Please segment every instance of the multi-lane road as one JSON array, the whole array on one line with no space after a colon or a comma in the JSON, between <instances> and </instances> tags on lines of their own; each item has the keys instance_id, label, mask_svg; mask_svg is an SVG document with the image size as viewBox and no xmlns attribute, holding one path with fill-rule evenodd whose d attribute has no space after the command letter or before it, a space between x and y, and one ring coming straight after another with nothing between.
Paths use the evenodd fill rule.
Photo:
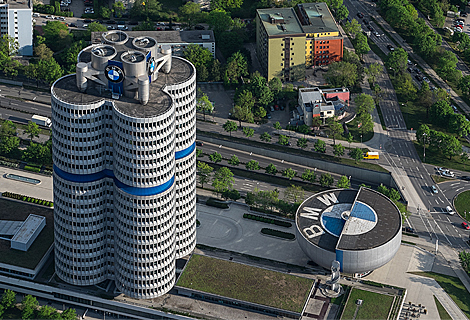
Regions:
<instances>
[{"instance_id":1,"label":"multi-lane road","mask_svg":"<svg viewBox=\"0 0 470 320\"><path fill-rule=\"evenodd\" d=\"M467 242L470 232L461 227L462 218L457 215L452 216L446 213L445 207L452 206L452 200L457 192L470 189L470 183L459 181L438 186L439 194L433 194L430 187L435 184L431 176L434 172L434 168L422 163L411 140L410 134L407 130L392 84L387 75L383 75L377 78L377 82L382 89L383 95L380 106L390 140L385 146L381 163L393 173L397 182L402 188L401 192L405 195L414 214L406 221L417 230L419 234L431 237L458 249L469 249ZM361 0L357 1L345 0L344 3L348 8L351 18L358 18L357 14L360 12L365 14L364 18L370 21L370 11L375 11L374 4ZM390 52L388 46L396 46L386 35L376 36L372 33L371 38L386 55ZM383 64L373 52L364 56L366 64L377 62ZM458 182L459 188L453 194L448 192L448 188L452 189ZM374 29L381 33L378 27L373 25ZM457 172L457 177L463 174Z\"/></svg>"}]
</instances>

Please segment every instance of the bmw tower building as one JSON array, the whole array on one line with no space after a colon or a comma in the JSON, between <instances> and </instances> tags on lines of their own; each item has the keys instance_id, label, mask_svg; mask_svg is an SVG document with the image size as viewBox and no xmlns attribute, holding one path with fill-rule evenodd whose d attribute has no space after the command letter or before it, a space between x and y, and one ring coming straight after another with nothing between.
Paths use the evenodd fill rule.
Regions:
<instances>
[{"instance_id":1,"label":"bmw tower building","mask_svg":"<svg viewBox=\"0 0 470 320\"><path fill-rule=\"evenodd\" d=\"M79 53L75 74L64 76L52 85L52 130L54 173L54 188L55 268L60 279L70 284L82 286L94 285L108 279L114 280L119 291L132 298L147 299L159 296L169 291L175 283L175 260L192 252L196 243L196 184L195 147L196 125L196 70L188 60L172 56L171 46L159 46L155 38L134 36L137 32L110 31L102 34L100 44L91 45Z\"/></svg>"}]
</instances>

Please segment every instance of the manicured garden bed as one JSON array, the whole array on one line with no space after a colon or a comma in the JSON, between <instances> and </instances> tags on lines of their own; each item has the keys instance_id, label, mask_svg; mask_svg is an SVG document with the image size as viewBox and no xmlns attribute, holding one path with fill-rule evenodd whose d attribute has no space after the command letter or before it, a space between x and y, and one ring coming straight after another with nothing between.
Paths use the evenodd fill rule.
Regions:
<instances>
[{"instance_id":1,"label":"manicured garden bed","mask_svg":"<svg viewBox=\"0 0 470 320\"><path fill-rule=\"evenodd\" d=\"M32 203L42 205L48 207L53 207L53 202L51 201L44 200L26 196L19 194L8 192L3 192L1 196L6 197L14 199Z\"/></svg>"},{"instance_id":2,"label":"manicured garden bed","mask_svg":"<svg viewBox=\"0 0 470 320\"><path fill-rule=\"evenodd\" d=\"M213 198L209 198L206 202L206 205L216 207L222 209L228 209L229 207L227 203L219 201L219 200Z\"/></svg>"},{"instance_id":3,"label":"manicured garden bed","mask_svg":"<svg viewBox=\"0 0 470 320\"><path fill-rule=\"evenodd\" d=\"M210 293L222 296L287 310L297 312L301 312L310 292L311 288L313 284L313 280L273 271L224 260L193 254L177 283L178 286Z\"/></svg>"},{"instance_id":4,"label":"manicured garden bed","mask_svg":"<svg viewBox=\"0 0 470 320\"><path fill-rule=\"evenodd\" d=\"M465 219L470 222L470 191L465 191L461 193L455 198L455 199L454 203L456 211Z\"/></svg>"},{"instance_id":5,"label":"manicured garden bed","mask_svg":"<svg viewBox=\"0 0 470 320\"><path fill-rule=\"evenodd\" d=\"M350 294L349 299L346 305L341 319L353 319L353 317L357 307L356 302L359 299L363 300L362 304L359 308L359 310L356 316L356 320L365 319L387 319L393 302L394 298L393 296L386 295L368 291L353 288Z\"/></svg>"},{"instance_id":6,"label":"manicured garden bed","mask_svg":"<svg viewBox=\"0 0 470 320\"><path fill-rule=\"evenodd\" d=\"M261 233L268 235L273 236L284 239L289 240L293 240L295 239L295 235L291 233L283 232L281 231L268 228L262 228L261 231Z\"/></svg>"},{"instance_id":7,"label":"manicured garden bed","mask_svg":"<svg viewBox=\"0 0 470 320\"><path fill-rule=\"evenodd\" d=\"M289 228L290 227L292 226L292 223L275 219L264 217L262 216L245 213L244 215L243 213L243 218L257 221L267 223L276 225Z\"/></svg>"}]
</instances>

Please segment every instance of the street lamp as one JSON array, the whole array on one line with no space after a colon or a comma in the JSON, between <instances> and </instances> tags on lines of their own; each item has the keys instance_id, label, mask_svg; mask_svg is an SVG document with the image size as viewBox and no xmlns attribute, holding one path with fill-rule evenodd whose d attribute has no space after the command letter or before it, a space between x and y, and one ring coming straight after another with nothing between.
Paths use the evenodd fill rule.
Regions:
<instances>
[{"instance_id":1,"label":"street lamp","mask_svg":"<svg viewBox=\"0 0 470 320\"><path fill-rule=\"evenodd\" d=\"M424 147L423 156L423 162L425 162L425 136L427 136L427 134L425 133L423 133L423 149Z\"/></svg>"},{"instance_id":2,"label":"street lamp","mask_svg":"<svg viewBox=\"0 0 470 320\"><path fill-rule=\"evenodd\" d=\"M363 136L361 133L360 137L361 135L361 145L363 140L362 138Z\"/></svg>"}]
</instances>

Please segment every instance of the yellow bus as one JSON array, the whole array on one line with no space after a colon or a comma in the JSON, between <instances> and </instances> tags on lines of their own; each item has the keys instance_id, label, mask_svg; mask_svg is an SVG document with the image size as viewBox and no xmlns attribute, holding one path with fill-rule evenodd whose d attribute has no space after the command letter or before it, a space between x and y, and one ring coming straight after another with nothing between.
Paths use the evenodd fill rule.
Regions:
<instances>
[{"instance_id":1,"label":"yellow bus","mask_svg":"<svg viewBox=\"0 0 470 320\"><path fill-rule=\"evenodd\" d=\"M368 152L364 154L364 159L374 159L378 160L379 158L379 153L377 152Z\"/></svg>"}]
</instances>

